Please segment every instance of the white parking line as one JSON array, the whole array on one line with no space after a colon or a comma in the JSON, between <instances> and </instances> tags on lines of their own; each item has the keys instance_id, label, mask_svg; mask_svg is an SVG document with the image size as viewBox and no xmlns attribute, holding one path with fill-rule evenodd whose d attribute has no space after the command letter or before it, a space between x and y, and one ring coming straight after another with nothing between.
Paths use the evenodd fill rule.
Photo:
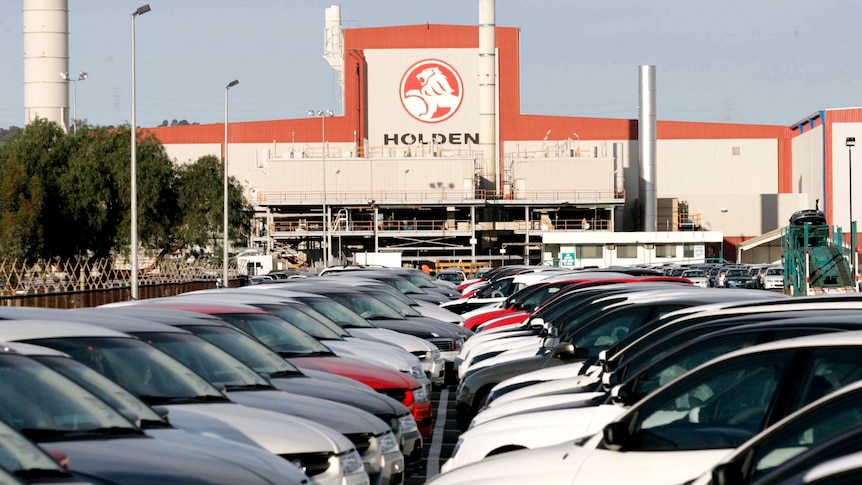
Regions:
<instances>
[{"instance_id":1,"label":"white parking line","mask_svg":"<svg viewBox=\"0 0 862 485\"><path fill-rule=\"evenodd\" d=\"M438 406L434 431L432 435L432 441L426 465L426 479L435 476L439 474L440 464L440 455L442 447L447 413L448 397L449 392L448 388L442 388L440 396Z\"/></svg>"}]
</instances>

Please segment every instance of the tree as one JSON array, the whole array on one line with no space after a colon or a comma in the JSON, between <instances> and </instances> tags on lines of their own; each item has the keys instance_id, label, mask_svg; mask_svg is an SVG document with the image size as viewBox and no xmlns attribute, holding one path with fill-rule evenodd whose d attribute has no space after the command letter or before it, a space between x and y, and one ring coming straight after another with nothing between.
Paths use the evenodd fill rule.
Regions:
<instances>
[{"instance_id":1,"label":"tree","mask_svg":"<svg viewBox=\"0 0 862 485\"><path fill-rule=\"evenodd\" d=\"M223 232L224 181L222 176L221 163L217 157L209 155L200 158L193 163L179 167L178 201L181 218L177 233L183 235L188 243L194 245L205 246L214 241L221 241ZM251 230L251 216L253 209L243 196L242 189L234 177L230 177L228 190L229 240L233 243L239 243Z\"/></svg>"},{"instance_id":2,"label":"tree","mask_svg":"<svg viewBox=\"0 0 862 485\"><path fill-rule=\"evenodd\" d=\"M43 191L39 178L28 176L25 168L16 157L0 152L0 260L6 259L13 260L38 259L41 253L43 237L38 220L43 201Z\"/></svg>"}]
</instances>

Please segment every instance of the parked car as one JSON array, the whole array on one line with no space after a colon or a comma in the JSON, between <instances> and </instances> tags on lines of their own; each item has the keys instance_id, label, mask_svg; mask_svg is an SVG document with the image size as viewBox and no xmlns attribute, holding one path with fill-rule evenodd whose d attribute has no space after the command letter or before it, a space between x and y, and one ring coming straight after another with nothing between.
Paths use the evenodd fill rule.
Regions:
<instances>
[{"instance_id":1,"label":"parked car","mask_svg":"<svg viewBox=\"0 0 862 485\"><path fill-rule=\"evenodd\" d=\"M359 360L335 356L333 352L309 335L297 329L291 330L284 326L282 320L266 311L250 305L207 303L176 298L155 301L141 300L139 305L196 312L217 317L259 340L298 367L304 370L309 369L328 372L360 381L404 404L412 413L424 438L430 438L433 426L433 416L427 391L420 383L411 377L394 370Z\"/></svg>"},{"instance_id":2,"label":"parked car","mask_svg":"<svg viewBox=\"0 0 862 485\"><path fill-rule=\"evenodd\" d=\"M690 280L693 285L704 288L709 288L709 278L707 274L704 270L698 269L687 269L680 274L680 277L686 279Z\"/></svg>"},{"instance_id":3,"label":"parked car","mask_svg":"<svg viewBox=\"0 0 862 485\"><path fill-rule=\"evenodd\" d=\"M0 367L4 375L0 383L0 415L5 423L44 448L57 448L68 455L69 471L102 483L144 484L159 483L279 483L266 480L254 471L252 466L243 466L235 460L224 460L175 443L169 446L164 442L148 436L118 411L82 387L44 365L23 355L6 352L0 354ZM28 321L27 326L44 326L40 321ZM3 324L3 330L18 326ZM295 475L283 479L289 481L299 478Z\"/></svg>"},{"instance_id":4,"label":"parked car","mask_svg":"<svg viewBox=\"0 0 862 485\"><path fill-rule=\"evenodd\" d=\"M763 289L768 290L783 290L784 286L784 267L770 267L765 273L762 280L763 282Z\"/></svg>"},{"instance_id":5,"label":"parked car","mask_svg":"<svg viewBox=\"0 0 862 485\"><path fill-rule=\"evenodd\" d=\"M862 382L855 382L839 389L808 405L766 429L740 446L692 483L692 485L761 485L783 483L811 483L810 480L836 465L841 457L848 457L860 464L859 458L862 451ZM814 472L814 469L826 463L832 463ZM848 480L840 483L858 483L858 480Z\"/></svg>"},{"instance_id":6,"label":"parked car","mask_svg":"<svg viewBox=\"0 0 862 485\"><path fill-rule=\"evenodd\" d=\"M47 452L4 422L0 419L0 483L7 485L15 485L29 483L59 483L69 485L87 485L93 482L86 482L76 477L68 468L69 462L67 454L58 450L57 455L62 455L63 464L61 463Z\"/></svg>"},{"instance_id":7,"label":"parked car","mask_svg":"<svg viewBox=\"0 0 862 485\"><path fill-rule=\"evenodd\" d=\"M144 433L168 446L176 444L216 458L237 467L250 470L273 483L281 483L292 476L295 483L308 483L309 479L294 465L258 446L207 436L202 433L186 431L172 426L164 412L160 414L126 390L93 369L73 359L69 355L46 347L14 342L4 342L2 351L24 355L54 370L93 394L126 416L134 416L138 425Z\"/></svg>"},{"instance_id":8,"label":"parked car","mask_svg":"<svg viewBox=\"0 0 862 485\"><path fill-rule=\"evenodd\" d=\"M369 484L369 479L354 445L345 436L327 427L275 412L245 407L230 400L218 389L190 369L147 343L123 333L91 325L68 321L18 320L1 320L0 325L0 340L19 341L48 347L61 351L86 364L110 378L148 404L169 409L172 423L184 429L191 429L230 440L256 444L291 461L297 460L314 484Z\"/></svg>"},{"instance_id":9,"label":"parked car","mask_svg":"<svg viewBox=\"0 0 862 485\"><path fill-rule=\"evenodd\" d=\"M459 269L445 269L438 272L435 277L436 279L441 280L452 282L458 284L467 280L466 275L463 270Z\"/></svg>"},{"instance_id":10,"label":"parked car","mask_svg":"<svg viewBox=\"0 0 862 485\"><path fill-rule=\"evenodd\" d=\"M405 457L407 470L412 471L421 468L423 440L411 412L401 403L390 397L354 380L328 373L308 370L302 371L270 349L237 328L215 317L187 311L139 306L101 307L95 311L145 318L186 330L216 345L266 377L277 388L294 394L315 397L353 406L373 414L388 424L401 445L401 450Z\"/></svg>"},{"instance_id":11,"label":"parked car","mask_svg":"<svg viewBox=\"0 0 862 485\"><path fill-rule=\"evenodd\" d=\"M682 483L697 477L713 466L732 450L779 420L828 393L862 378L862 332L854 331L804 337L778 341L732 352L704 364L680 377L641 401L605 427L601 433L548 447L510 452L439 475L429 482L438 485L488 480L498 483L550 483L565 480L569 482L603 483L610 477L621 483L657 484Z\"/></svg>"}]
</instances>

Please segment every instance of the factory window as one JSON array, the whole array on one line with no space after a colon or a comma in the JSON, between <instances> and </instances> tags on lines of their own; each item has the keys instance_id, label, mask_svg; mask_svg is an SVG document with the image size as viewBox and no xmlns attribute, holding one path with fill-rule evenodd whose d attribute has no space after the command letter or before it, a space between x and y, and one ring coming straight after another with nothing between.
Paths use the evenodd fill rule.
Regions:
<instances>
[{"instance_id":1,"label":"factory window","mask_svg":"<svg viewBox=\"0 0 862 485\"><path fill-rule=\"evenodd\" d=\"M676 246L668 244L655 244L655 256L658 258L676 258Z\"/></svg>"},{"instance_id":2,"label":"factory window","mask_svg":"<svg viewBox=\"0 0 862 485\"><path fill-rule=\"evenodd\" d=\"M616 258L637 258L637 245L624 245L618 244L616 247Z\"/></svg>"},{"instance_id":3,"label":"factory window","mask_svg":"<svg viewBox=\"0 0 862 485\"><path fill-rule=\"evenodd\" d=\"M690 244L687 244L683 245L683 257L686 258L693 258L695 254L695 246Z\"/></svg>"},{"instance_id":4,"label":"factory window","mask_svg":"<svg viewBox=\"0 0 862 485\"><path fill-rule=\"evenodd\" d=\"M580 245L576 247L576 257L579 259L591 259L598 258L602 257L603 245Z\"/></svg>"}]
</instances>

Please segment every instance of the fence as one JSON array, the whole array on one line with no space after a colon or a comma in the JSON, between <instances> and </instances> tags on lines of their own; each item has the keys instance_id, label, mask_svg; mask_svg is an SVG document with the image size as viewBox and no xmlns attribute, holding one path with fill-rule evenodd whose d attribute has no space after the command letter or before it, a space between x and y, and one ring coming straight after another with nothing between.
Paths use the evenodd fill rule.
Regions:
<instances>
[{"instance_id":1,"label":"fence","mask_svg":"<svg viewBox=\"0 0 862 485\"><path fill-rule=\"evenodd\" d=\"M117 301L128 301L131 296L131 282L129 270L113 259L96 260L42 260L30 263L26 261L0 261L0 306L31 306L57 308L71 308L90 307ZM223 268L220 261L173 259L160 260L158 265L139 276L139 299L169 296L197 289L214 288L222 276ZM233 277L229 286L240 286L235 267L230 266L228 275Z\"/></svg>"}]
</instances>

